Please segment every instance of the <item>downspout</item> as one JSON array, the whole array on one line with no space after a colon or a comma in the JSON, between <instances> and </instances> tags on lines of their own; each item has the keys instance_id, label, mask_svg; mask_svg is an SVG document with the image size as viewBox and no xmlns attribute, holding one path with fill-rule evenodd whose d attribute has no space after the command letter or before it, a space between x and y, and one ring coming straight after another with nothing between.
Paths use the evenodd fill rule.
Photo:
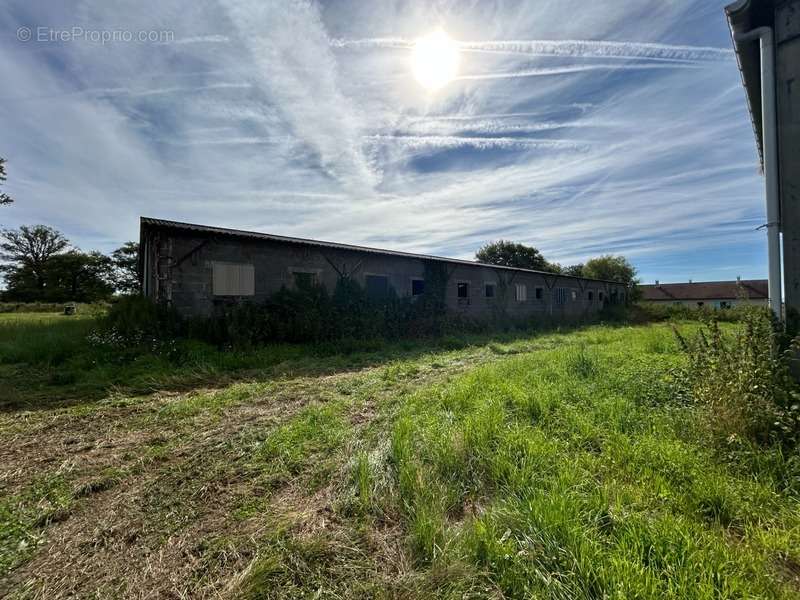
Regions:
<instances>
[{"instance_id":1,"label":"downspout","mask_svg":"<svg viewBox=\"0 0 800 600\"><path fill-rule=\"evenodd\" d=\"M734 34L734 41L738 43L759 40L760 46L761 78L761 108L763 144L763 162L765 178L768 255L768 283L770 308L779 319L782 315L782 301L780 234L780 220L776 102L774 43L774 36L772 28L764 26L745 32Z\"/></svg>"}]
</instances>

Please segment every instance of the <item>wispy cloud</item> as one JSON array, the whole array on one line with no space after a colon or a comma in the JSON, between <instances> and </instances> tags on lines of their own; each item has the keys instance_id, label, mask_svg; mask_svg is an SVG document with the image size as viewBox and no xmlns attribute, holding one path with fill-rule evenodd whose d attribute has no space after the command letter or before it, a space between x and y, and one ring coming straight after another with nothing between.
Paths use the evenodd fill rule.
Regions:
<instances>
[{"instance_id":1,"label":"wispy cloud","mask_svg":"<svg viewBox=\"0 0 800 600\"><path fill-rule=\"evenodd\" d=\"M499 79L554 76L595 71L629 71L686 68L702 68L697 65L684 63L672 64L657 63L653 64L643 64L630 63L626 64L583 64L544 68L524 69L515 71L458 75L457 80L476 80Z\"/></svg>"},{"instance_id":2,"label":"wispy cloud","mask_svg":"<svg viewBox=\"0 0 800 600\"><path fill-rule=\"evenodd\" d=\"M546 0L535 7L513 2L443 3L343 0L323 5L312 0L222 0L213 3L164 0L142 7L118 2L34 3L10 0L0 16L3 31L34 25L175 30L174 41L150 44L24 44L7 36L0 39L0 155L9 158L8 190L18 201L1 212L5 227L42 221L63 229L78 246L108 250L135 236L140 214L469 258L485 240L505 236L538 246L551 259L567 263L605 252L625 252L643 271L645 278L724 276L733 263L744 277L763 275L762 188L746 107L721 8L709 10L707 0L626 0L601 4L576 0ZM440 25L461 43L461 76L434 95L421 90L410 73L409 57L415 38Z\"/></svg>"},{"instance_id":3,"label":"wispy cloud","mask_svg":"<svg viewBox=\"0 0 800 600\"><path fill-rule=\"evenodd\" d=\"M457 41L459 48L463 51L539 56L582 58L604 58L632 59L676 62L686 62L729 61L733 59L733 50L726 48L632 42L627 42L592 40L498 40L496 41ZM365 39L331 39L331 47L364 50L380 48L395 49L410 49L414 47L415 40L399 38L369 38Z\"/></svg>"}]
</instances>

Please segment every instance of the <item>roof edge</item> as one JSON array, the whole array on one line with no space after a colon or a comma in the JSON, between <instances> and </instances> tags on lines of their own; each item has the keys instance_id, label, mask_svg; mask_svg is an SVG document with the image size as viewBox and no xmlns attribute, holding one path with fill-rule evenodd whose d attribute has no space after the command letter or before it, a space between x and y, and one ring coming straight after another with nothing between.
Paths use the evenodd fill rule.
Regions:
<instances>
[{"instance_id":1,"label":"roof edge","mask_svg":"<svg viewBox=\"0 0 800 600\"><path fill-rule=\"evenodd\" d=\"M146 226L169 228L183 230L192 230L210 233L301 244L308 244L328 247L338 249L365 252L425 260L431 260L473 266L522 272L585 281L593 281L618 285L625 285L617 281L590 278L543 271L498 265L474 261L385 249L306 238L301 238L260 232L197 224L152 217L140 216L140 231Z\"/></svg>"}]
</instances>

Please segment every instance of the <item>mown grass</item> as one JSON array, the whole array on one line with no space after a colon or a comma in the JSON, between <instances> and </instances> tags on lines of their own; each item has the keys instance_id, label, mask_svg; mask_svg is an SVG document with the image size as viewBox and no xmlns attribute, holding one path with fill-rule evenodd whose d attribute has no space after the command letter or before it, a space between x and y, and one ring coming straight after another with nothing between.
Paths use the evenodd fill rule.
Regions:
<instances>
[{"instance_id":1,"label":"mown grass","mask_svg":"<svg viewBox=\"0 0 800 600\"><path fill-rule=\"evenodd\" d=\"M492 334L470 334L413 340L343 340L310 344L272 344L253 347L219 347L193 339L155 340L152 348L110 348L92 341L92 332L98 329L100 312L85 311L75 316L43 313L0 313L0 409L39 409L69 403L84 403L102 399L113 393L125 396L132 396L167 390L182 391L204 386L223 387L242 380L261 380L307 373L317 374L364 368L399 360L410 360L433 352L452 351L472 346L483 346L493 340L511 342L530 338L533 332L520 331Z\"/></svg>"},{"instance_id":2,"label":"mown grass","mask_svg":"<svg viewBox=\"0 0 800 600\"><path fill-rule=\"evenodd\" d=\"M154 532L138 541L153 558L177 543L196 520L206 518L202 540L186 536L197 579L173 593L186 595L206 581L213 597L282 598L793 598L800 592L800 521L797 461L774 448L742 445L722 446L706 425L713 416L691 400L679 374L686 361L669 326L593 327L568 331L376 345L346 353L313 346L276 346L233 358L214 348L203 348L194 364L218 389L198 389L136 411L140 399L126 395L121 387L104 401L43 410L53 418L93 418L104 433L113 429L102 419L107 411L114 430L151 433L133 450L130 465L79 475L45 472L0 504L0 571L18 572L47 542L51 524L67 513L82 519L81 507L146 475L140 496L132 496L140 532ZM90 574L110 561L122 582L135 580L140 567L123 568L98 549L98 560L82 567L79 592L88 596L97 591ZM159 357L151 386L185 380L181 365ZM0 429L11 441L32 422L44 423L50 416L6 421ZM233 384L223 378L244 365L247 376ZM90 376L107 391L110 379L98 369ZM139 366L120 365L123 375L135 378ZM224 504L214 504L213 521L203 511L225 493ZM144 460L156 451L161 462ZM697 325L682 324L684 334Z\"/></svg>"}]
</instances>

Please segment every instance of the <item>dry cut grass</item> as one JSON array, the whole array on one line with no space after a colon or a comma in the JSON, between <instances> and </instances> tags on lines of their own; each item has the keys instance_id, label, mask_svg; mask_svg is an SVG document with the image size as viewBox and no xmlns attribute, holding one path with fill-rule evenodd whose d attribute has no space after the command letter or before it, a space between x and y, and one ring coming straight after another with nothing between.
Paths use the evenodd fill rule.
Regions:
<instances>
[{"instance_id":1,"label":"dry cut grass","mask_svg":"<svg viewBox=\"0 0 800 600\"><path fill-rule=\"evenodd\" d=\"M237 382L197 389L133 395L121 390L79 402L10 410L0 415L0 595L21 598L111 597L316 598L553 598L656 597L689 598L795 597L798 592L800 517L789 459L766 447L730 457L712 446L699 408L688 402L672 374L684 362L667 326L603 327L475 344L453 350L387 351L381 356L318 357L293 350L297 365L240 374Z\"/></svg>"}]
</instances>

